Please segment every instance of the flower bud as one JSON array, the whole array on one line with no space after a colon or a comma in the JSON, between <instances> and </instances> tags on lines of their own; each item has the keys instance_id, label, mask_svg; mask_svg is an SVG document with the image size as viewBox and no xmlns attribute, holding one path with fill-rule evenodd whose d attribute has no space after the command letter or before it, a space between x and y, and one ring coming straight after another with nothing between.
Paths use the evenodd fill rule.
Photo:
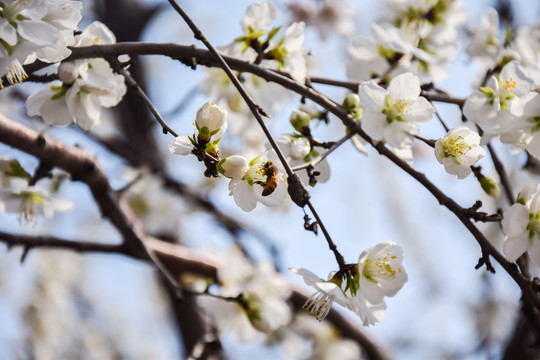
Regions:
<instances>
[{"instance_id":1,"label":"flower bud","mask_svg":"<svg viewBox=\"0 0 540 360\"><path fill-rule=\"evenodd\" d=\"M248 160L243 157L238 155L233 155L222 159L218 162L217 169L220 173L229 178L235 179L242 178L246 172L249 168Z\"/></svg>"},{"instance_id":2,"label":"flower bud","mask_svg":"<svg viewBox=\"0 0 540 360\"><path fill-rule=\"evenodd\" d=\"M299 137L301 138L296 138L291 140L290 147L290 151L289 155L292 159L297 160L301 160L305 158L310 152L311 151L311 147L309 141L309 140L304 137Z\"/></svg>"},{"instance_id":3,"label":"flower bud","mask_svg":"<svg viewBox=\"0 0 540 360\"><path fill-rule=\"evenodd\" d=\"M69 62L61 62L58 68L58 76L61 81L65 84L71 84L79 77L80 69L79 70L80 65L76 62L72 62L68 61Z\"/></svg>"},{"instance_id":4,"label":"flower bud","mask_svg":"<svg viewBox=\"0 0 540 360\"><path fill-rule=\"evenodd\" d=\"M320 118L322 114L321 113L321 112L315 105L311 104L302 104L299 106L299 110L309 115L311 118L312 119Z\"/></svg>"},{"instance_id":5,"label":"flower bud","mask_svg":"<svg viewBox=\"0 0 540 360\"><path fill-rule=\"evenodd\" d=\"M227 116L227 111L221 107L212 102L207 102L197 112L195 123L196 127L199 132L198 137L199 141L210 141L211 137L219 132L223 133L227 126L226 118Z\"/></svg>"},{"instance_id":6,"label":"flower bud","mask_svg":"<svg viewBox=\"0 0 540 360\"><path fill-rule=\"evenodd\" d=\"M358 94L354 93L349 93L345 98L342 104L343 109L349 112L355 111L360 105L360 98Z\"/></svg>"},{"instance_id":7,"label":"flower bud","mask_svg":"<svg viewBox=\"0 0 540 360\"><path fill-rule=\"evenodd\" d=\"M529 184L525 186L521 192L519 192L517 197L516 202L521 204L524 205L525 205L528 199L532 189L532 185L530 184Z\"/></svg>"},{"instance_id":8,"label":"flower bud","mask_svg":"<svg viewBox=\"0 0 540 360\"><path fill-rule=\"evenodd\" d=\"M500 194L500 189L499 185L494 179L487 177L482 177L484 178L480 179L480 184L483 190L489 195L496 198L499 198Z\"/></svg>"},{"instance_id":9,"label":"flower bud","mask_svg":"<svg viewBox=\"0 0 540 360\"><path fill-rule=\"evenodd\" d=\"M290 122L294 129L301 133L305 133L305 132L309 131L309 129L311 118L308 114L302 111L297 110L293 110L293 111L290 117Z\"/></svg>"}]
</instances>

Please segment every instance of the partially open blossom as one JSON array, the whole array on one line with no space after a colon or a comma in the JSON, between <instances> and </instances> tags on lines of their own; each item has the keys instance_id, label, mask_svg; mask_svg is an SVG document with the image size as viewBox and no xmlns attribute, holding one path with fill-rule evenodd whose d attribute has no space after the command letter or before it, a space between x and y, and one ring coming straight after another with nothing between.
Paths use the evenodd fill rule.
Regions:
<instances>
[{"instance_id":1,"label":"partially open blossom","mask_svg":"<svg viewBox=\"0 0 540 360\"><path fill-rule=\"evenodd\" d=\"M208 153L216 157L219 152L218 147L222 137L228 126L227 119L227 111L212 102L207 102L197 111L195 123L193 123L194 131L194 136L182 135L177 136L169 146L169 151L174 154L185 155L191 154L194 150Z\"/></svg>"},{"instance_id":2,"label":"partially open blossom","mask_svg":"<svg viewBox=\"0 0 540 360\"><path fill-rule=\"evenodd\" d=\"M249 168L249 163L247 159L239 155L234 155L227 157L220 160L217 167L219 172L223 175L229 178L233 179L242 178L246 172Z\"/></svg>"},{"instance_id":3,"label":"partially open blossom","mask_svg":"<svg viewBox=\"0 0 540 360\"><path fill-rule=\"evenodd\" d=\"M290 116L289 120L294 129L300 133L302 133L309 132L310 126L311 116L308 114L302 111L297 110L293 110Z\"/></svg>"},{"instance_id":4,"label":"partially open blossom","mask_svg":"<svg viewBox=\"0 0 540 360\"><path fill-rule=\"evenodd\" d=\"M488 177L482 177L480 180L480 184L485 193L495 198L499 198L500 196L500 187L498 182L492 178Z\"/></svg>"},{"instance_id":5,"label":"partially open blossom","mask_svg":"<svg viewBox=\"0 0 540 360\"><path fill-rule=\"evenodd\" d=\"M435 154L439 162L444 165L446 171L450 174L456 175L460 179L467 177L471 172L471 165L473 165L480 159L486 155L485 151L480 146L480 135L464 126L460 126L451 130L442 138L437 140L435 144Z\"/></svg>"},{"instance_id":6,"label":"partially open blossom","mask_svg":"<svg viewBox=\"0 0 540 360\"><path fill-rule=\"evenodd\" d=\"M202 141L211 141L212 137L220 138L227 128L227 111L221 107L212 102L207 102L197 111L195 123L196 128L198 131L198 138Z\"/></svg>"},{"instance_id":7,"label":"partially open blossom","mask_svg":"<svg viewBox=\"0 0 540 360\"><path fill-rule=\"evenodd\" d=\"M526 187L518 196L517 202L510 207L504 214L504 218L502 221L503 230L506 236L503 246L503 251L509 262L514 262L527 251L533 262L540 267L540 184L533 193L529 194L531 187Z\"/></svg>"}]
</instances>

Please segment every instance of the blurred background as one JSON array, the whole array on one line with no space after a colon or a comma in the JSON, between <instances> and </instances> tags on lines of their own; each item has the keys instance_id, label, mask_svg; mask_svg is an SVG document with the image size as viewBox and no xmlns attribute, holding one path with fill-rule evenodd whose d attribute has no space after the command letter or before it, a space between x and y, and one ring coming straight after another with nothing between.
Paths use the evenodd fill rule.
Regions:
<instances>
[{"instance_id":1,"label":"blurred background","mask_svg":"<svg viewBox=\"0 0 540 360\"><path fill-rule=\"evenodd\" d=\"M519 310L520 290L499 266L495 275L474 268L481 254L478 245L462 224L417 182L370 148L366 157L348 143L329 156L331 179L310 189L314 204L346 261L355 263L363 250L382 241L393 241L403 245L409 280L397 296L388 299L386 320L366 330L398 359L499 359L516 327ZM22 249L0 246L0 359L176 359L185 357L178 317L169 293L150 265L122 256L35 249L20 263ZM136 97L128 95L120 106L104 114L102 123L94 127L90 137L75 128L48 128L25 115L24 99L39 88L40 84L26 84L1 91L0 112L40 129L68 144L89 148L108 175L114 189L122 188L142 172L144 179L129 189L134 199L138 196L151 203L155 215L144 220L146 229L153 234L204 252L225 252L239 242L255 260L270 259L293 283L303 287L302 280L285 270L292 265L307 268L324 278L338 267L323 238L303 229L303 211L290 203L273 210L260 205L251 213L242 212L229 195L225 179L210 180L204 177L202 165L193 158L171 155L167 149L173 137L164 135ZM209 74L200 65L196 71L162 56L137 57L131 70L170 125L180 134L190 134L197 109L211 99L198 90ZM188 45L195 43L192 33L166 2L141 0L93 1L84 1L81 29L97 18L107 24L120 41L175 42ZM20 224L18 214L0 214L0 230L8 233L51 234L64 238L111 243L121 242L118 232L102 219L85 185L76 182L62 184L60 195L74 202L74 210L28 225ZM465 98L473 91L473 81L483 75L481 68L463 52L468 43L466 30L477 26L489 6L506 12L517 26L536 24L540 11L540 2L464 0L468 15L467 25L460 30L461 50L452 63L449 77L437 85L458 97ZM311 50L311 74L346 81L347 46L355 35L370 35L370 25L386 11L383 1L344 1L354 12L355 32L345 37L330 33L323 42L316 28L307 27L304 47ZM214 45L226 45L242 33L240 22L250 1L202 1L180 3ZM497 201L484 195L474 177L458 181L438 164L430 147L418 142L414 144L415 167L465 208L481 199L488 214L506 206L502 198ZM167 192L147 174L153 171L163 172L244 225L250 231L233 231L183 194ZM231 359L291 359L279 345L267 346L263 340L244 344L225 332L221 338L225 356ZM525 183L539 183L538 175L521 171L525 157L511 154L505 147L495 146L511 177L516 194ZM299 106L300 98L294 95L279 111L272 113L271 132L277 136L290 131L289 114ZM316 137L326 142L338 139L346 133L341 122L331 116L328 124L321 123L315 130ZM39 165L36 159L0 144L1 156L15 156L27 170L33 170ZM456 105L435 104L441 115L452 127L459 124L462 117ZM280 11L275 24L288 25L293 19L289 7L293 1L274 1ZM478 224L493 243L500 248L503 238L498 225ZM440 125L434 121L421 126L421 136L435 139L443 135ZM340 103L347 92L340 88L316 85L327 96ZM242 143L224 140L224 151L242 151ZM487 157L479 162L488 176L497 176ZM343 309L342 313L361 326L355 315Z\"/></svg>"}]
</instances>

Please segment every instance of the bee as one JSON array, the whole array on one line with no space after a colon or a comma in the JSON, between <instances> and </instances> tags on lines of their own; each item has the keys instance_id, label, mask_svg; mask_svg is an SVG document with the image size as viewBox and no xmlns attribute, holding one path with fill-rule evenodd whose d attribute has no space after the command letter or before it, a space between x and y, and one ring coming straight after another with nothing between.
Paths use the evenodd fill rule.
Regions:
<instances>
[{"instance_id":1,"label":"bee","mask_svg":"<svg viewBox=\"0 0 540 360\"><path fill-rule=\"evenodd\" d=\"M273 162L269 160L264 163L261 170L262 170L263 175L267 177L266 182L257 182L263 187L262 196L268 196L274 192L278 185L280 176L279 175L278 168L272 163Z\"/></svg>"}]
</instances>

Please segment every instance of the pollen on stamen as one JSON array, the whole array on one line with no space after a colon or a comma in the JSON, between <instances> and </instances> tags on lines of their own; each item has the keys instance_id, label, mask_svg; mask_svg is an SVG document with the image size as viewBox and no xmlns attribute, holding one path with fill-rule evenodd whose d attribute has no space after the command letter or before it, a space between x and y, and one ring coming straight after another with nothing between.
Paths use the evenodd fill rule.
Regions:
<instances>
[{"instance_id":1,"label":"pollen on stamen","mask_svg":"<svg viewBox=\"0 0 540 360\"><path fill-rule=\"evenodd\" d=\"M510 79L506 80L503 86L504 90L508 93L513 93L516 87L516 81L511 77Z\"/></svg>"},{"instance_id":2,"label":"pollen on stamen","mask_svg":"<svg viewBox=\"0 0 540 360\"><path fill-rule=\"evenodd\" d=\"M9 66L7 71L6 76L7 79L10 84L21 83L26 79L28 78L28 76L25 71L21 63L16 59L14 59Z\"/></svg>"},{"instance_id":3,"label":"pollen on stamen","mask_svg":"<svg viewBox=\"0 0 540 360\"><path fill-rule=\"evenodd\" d=\"M464 155L469 149L470 151L471 147L464 141L462 136L454 136L447 140L445 143L446 152L451 155L457 157L455 156Z\"/></svg>"},{"instance_id":4,"label":"pollen on stamen","mask_svg":"<svg viewBox=\"0 0 540 360\"><path fill-rule=\"evenodd\" d=\"M310 314L308 315L314 316L319 322L323 320L328 314L332 306L333 301L333 297L329 295L324 292L319 290L313 295L309 298L302 308Z\"/></svg>"},{"instance_id":5,"label":"pollen on stamen","mask_svg":"<svg viewBox=\"0 0 540 360\"><path fill-rule=\"evenodd\" d=\"M403 113L410 114L410 110L409 107L410 107L412 103L410 99L398 99L395 103L396 108L399 113Z\"/></svg>"}]
</instances>

